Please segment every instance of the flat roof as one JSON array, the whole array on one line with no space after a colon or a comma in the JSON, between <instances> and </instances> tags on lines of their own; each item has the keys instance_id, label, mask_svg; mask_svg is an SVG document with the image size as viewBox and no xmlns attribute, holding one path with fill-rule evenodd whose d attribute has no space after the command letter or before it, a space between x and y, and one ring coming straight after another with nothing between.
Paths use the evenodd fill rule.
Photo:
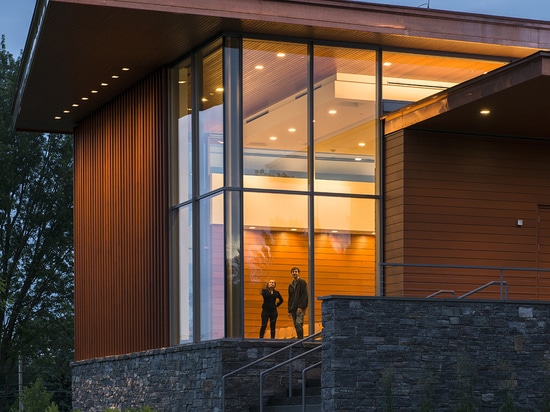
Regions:
<instances>
[{"instance_id":1,"label":"flat roof","mask_svg":"<svg viewBox=\"0 0 550 412\"><path fill-rule=\"evenodd\" d=\"M333 0L187 0L181 3L168 0L38 0L23 55L21 70L12 106L15 129L31 131L71 133L76 124L153 71L173 63L190 51L223 32L241 32L249 34L286 36L298 39L314 39L393 47L520 59L538 50L550 48L550 22L374 4L355 1Z\"/></svg>"}]
</instances>

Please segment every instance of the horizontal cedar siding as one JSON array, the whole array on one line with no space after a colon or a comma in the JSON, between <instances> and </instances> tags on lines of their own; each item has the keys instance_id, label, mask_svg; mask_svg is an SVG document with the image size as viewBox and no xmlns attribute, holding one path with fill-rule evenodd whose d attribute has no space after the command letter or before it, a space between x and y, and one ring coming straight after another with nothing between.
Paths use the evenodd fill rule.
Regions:
<instances>
[{"instance_id":1,"label":"horizontal cedar siding","mask_svg":"<svg viewBox=\"0 0 550 412\"><path fill-rule=\"evenodd\" d=\"M167 124L166 73L162 71L149 77L80 123L75 130L75 174L74 205L75 237L75 359L79 360L126 353L167 346L169 342L167 211Z\"/></svg>"},{"instance_id":2,"label":"horizontal cedar siding","mask_svg":"<svg viewBox=\"0 0 550 412\"><path fill-rule=\"evenodd\" d=\"M390 173L386 173L386 235L389 240L385 250L387 262L403 263L537 268L537 217L539 205L550 205L550 141L460 135L410 130L387 138L388 144L403 147L402 173L398 172L399 156L388 156L387 163ZM426 296L440 289L451 289L460 295L491 281L499 279L499 271L407 268L393 268L386 275L386 290L391 294L400 295L397 285L401 284L404 296ZM547 298L536 292L536 272L505 272L505 278L510 284L510 299L528 299ZM474 296L478 298L499 298L498 286ZM516 227L516 219L523 219L524 227ZM540 275L550 277L548 273Z\"/></svg>"}]
</instances>

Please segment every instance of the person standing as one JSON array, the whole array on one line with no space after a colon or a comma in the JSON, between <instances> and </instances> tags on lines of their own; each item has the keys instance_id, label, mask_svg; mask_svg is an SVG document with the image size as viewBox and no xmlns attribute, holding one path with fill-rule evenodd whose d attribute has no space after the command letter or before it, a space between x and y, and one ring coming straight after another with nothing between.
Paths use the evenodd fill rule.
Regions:
<instances>
[{"instance_id":1,"label":"person standing","mask_svg":"<svg viewBox=\"0 0 550 412\"><path fill-rule=\"evenodd\" d=\"M304 338L303 326L305 311L308 305L307 282L303 279L300 278L300 269L297 267L292 267L290 271L293 278L288 288L288 316L293 319L294 326L298 337L300 339Z\"/></svg>"},{"instance_id":2,"label":"person standing","mask_svg":"<svg viewBox=\"0 0 550 412\"><path fill-rule=\"evenodd\" d=\"M263 299L261 318L260 338L263 338L266 330L268 319L270 322L271 339L275 339L275 332L276 322L278 315L277 307L281 305L284 301L279 291L275 290L276 284L275 280L269 280L265 288L261 292Z\"/></svg>"}]
</instances>

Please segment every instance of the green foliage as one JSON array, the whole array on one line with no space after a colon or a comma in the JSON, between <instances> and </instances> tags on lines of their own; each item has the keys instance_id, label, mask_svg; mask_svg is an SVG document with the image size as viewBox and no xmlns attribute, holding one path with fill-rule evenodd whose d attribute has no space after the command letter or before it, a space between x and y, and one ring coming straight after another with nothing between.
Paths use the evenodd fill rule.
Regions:
<instances>
[{"instance_id":1,"label":"green foliage","mask_svg":"<svg viewBox=\"0 0 550 412\"><path fill-rule=\"evenodd\" d=\"M37 379L34 384L29 387L24 388L20 399L24 412L54 412L59 411L55 404L51 402L52 394L46 390L41 379ZM19 402L17 401L10 411L15 412L19 410Z\"/></svg>"},{"instance_id":2,"label":"green foliage","mask_svg":"<svg viewBox=\"0 0 550 412\"><path fill-rule=\"evenodd\" d=\"M0 45L0 305L0 317L4 320L0 325L0 384L4 390L0 394L0 410L4 410L13 402L17 388L17 361L22 358L24 382L32 382L41 377L45 387L53 393L53 400L65 411L70 410L70 374L69 363L72 359L73 343L73 264L72 241L72 140L69 136L15 131L12 126L11 104L17 82L20 62L6 51L3 35Z\"/></svg>"}]
</instances>

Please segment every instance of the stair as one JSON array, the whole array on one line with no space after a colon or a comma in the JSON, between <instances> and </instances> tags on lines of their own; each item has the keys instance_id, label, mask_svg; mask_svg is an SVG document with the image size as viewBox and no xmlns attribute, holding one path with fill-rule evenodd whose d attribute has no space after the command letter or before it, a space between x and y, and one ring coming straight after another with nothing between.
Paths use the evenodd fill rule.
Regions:
<instances>
[{"instance_id":1,"label":"stair","mask_svg":"<svg viewBox=\"0 0 550 412\"><path fill-rule=\"evenodd\" d=\"M263 412L302 412L302 398L301 394L302 390L301 385L293 389L293 397L283 396L272 397L268 399L267 403L263 408ZM312 379L307 379L306 386L305 411L308 412L317 412L321 411L321 382L320 378L314 378ZM259 412L260 409L257 405L249 409L250 412Z\"/></svg>"}]
</instances>

